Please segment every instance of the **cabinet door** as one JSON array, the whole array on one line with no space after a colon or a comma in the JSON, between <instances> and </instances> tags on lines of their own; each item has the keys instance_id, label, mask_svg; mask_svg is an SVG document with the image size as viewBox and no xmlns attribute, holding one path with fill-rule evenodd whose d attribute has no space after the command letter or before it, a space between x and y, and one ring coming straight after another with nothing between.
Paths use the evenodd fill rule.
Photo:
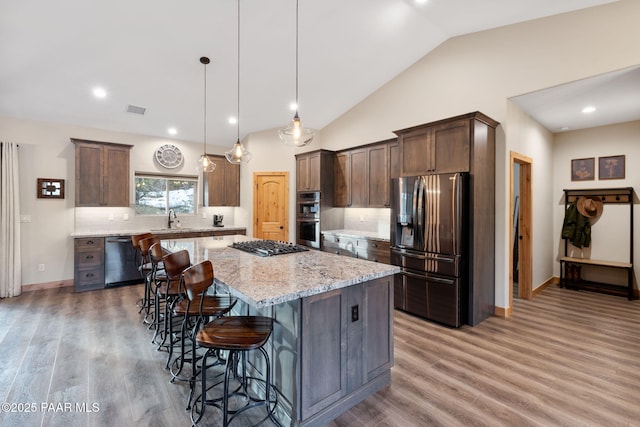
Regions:
<instances>
[{"instance_id":1,"label":"cabinet door","mask_svg":"<svg viewBox=\"0 0 640 427\"><path fill-rule=\"evenodd\" d=\"M206 184L204 191L204 202L205 206L224 206L225 198L225 194L224 187L225 183L224 170L224 164L221 164L223 159L226 163L226 160L218 156L211 156L211 157L216 165L215 171L203 174L203 180Z\"/></svg>"},{"instance_id":2,"label":"cabinet door","mask_svg":"<svg viewBox=\"0 0 640 427\"><path fill-rule=\"evenodd\" d=\"M296 191L305 191L309 190L309 179L308 181L309 173L309 155L297 155L296 158Z\"/></svg>"},{"instance_id":3,"label":"cabinet door","mask_svg":"<svg viewBox=\"0 0 640 427\"><path fill-rule=\"evenodd\" d=\"M401 177L401 155L399 142L396 141L388 144L388 157L389 165L388 163L389 173L389 179Z\"/></svg>"},{"instance_id":4,"label":"cabinet door","mask_svg":"<svg viewBox=\"0 0 640 427\"><path fill-rule=\"evenodd\" d=\"M350 183L348 178L350 174L350 157L348 152L344 152L336 154L334 165L334 206L339 207L347 207L349 204Z\"/></svg>"},{"instance_id":5,"label":"cabinet door","mask_svg":"<svg viewBox=\"0 0 640 427\"><path fill-rule=\"evenodd\" d=\"M212 172L203 174L203 182L205 183L204 196L204 206L239 206L240 202L240 174L239 165L229 164L224 156L210 156L216 165L216 169Z\"/></svg>"},{"instance_id":6,"label":"cabinet door","mask_svg":"<svg viewBox=\"0 0 640 427\"><path fill-rule=\"evenodd\" d=\"M103 205L103 187L102 183L103 179L103 146L96 144L76 143L75 155L76 165L76 206L99 206Z\"/></svg>"},{"instance_id":7,"label":"cabinet door","mask_svg":"<svg viewBox=\"0 0 640 427\"><path fill-rule=\"evenodd\" d=\"M347 385L347 303L345 290L337 290L304 298L302 302L302 317L301 332L304 337L301 347L301 369L302 383L306 386L300 391L302 404L302 420L327 407L346 395Z\"/></svg>"},{"instance_id":8,"label":"cabinet door","mask_svg":"<svg viewBox=\"0 0 640 427\"><path fill-rule=\"evenodd\" d=\"M225 206L240 206L240 165L228 163L225 158L225 188L224 186L225 194Z\"/></svg>"},{"instance_id":9,"label":"cabinet door","mask_svg":"<svg viewBox=\"0 0 640 427\"><path fill-rule=\"evenodd\" d=\"M348 197L349 202L348 207L368 207L368 202L367 198L368 186L367 163L367 156L368 150L364 149L350 150L350 173L347 177L347 179L350 183L348 187L350 193Z\"/></svg>"},{"instance_id":10,"label":"cabinet door","mask_svg":"<svg viewBox=\"0 0 640 427\"><path fill-rule=\"evenodd\" d=\"M104 187L103 191L105 196L104 205L109 206L129 207L129 148L110 146L104 146Z\"/></svg>"},{"instance_id":11,"label":"cabinet door","mask_svg":"<svg viewBox=\"0 0 640 427\"><path fill-rule=\"evenodd\" d=\"M308 161L308 176L307 180L308 184L308 190L317 191L321 191L321 152L309 154Z\"/></svg>"},{"instance_id":12,"label":"cabinet door","mask_svg":"<svg viewBox=\"0 0 640 427\"><path fill-rule=\"evenodd\" d=\"M368 207L375 208L380 208L389 207L388 186L389 182L388 159L388 145L384 144L379 146L375 146L368 149L368 187L367 191Z\"/></svg>"},{"instance_id":13,"label":"cabinet door","mask_svg":"<svg viewBox=\"0 0 640 427\"><path fill-rule=\"evenodd\" d=\"M470 121L465 119L454 122L433 126L431 133L434 172L442 173L459 172L465 172L469 171L470 152Z\"/></svg>"},{"instance_id":14,"label":"cabinet door","mask_svg":"<svg viewBox=\"0 0 640 427\"><path fill-rule=\"evenodd\" d=\"M402 154L401 167L401 174L404 176L412 176L424 174L430 172L432 168L431 161L432 156L430 152L431 150L429 134L429 128L418 130L401 135L399 139L400 143L400 150Z\"/></svg>"},{"instance_id":15,"label":"cabinet door","mask_svg":"<svg viewBox=\"0 0 640 427\"><path fill-rule=\"evenodd\" d=\"M364 326L363 341L363 356L364 380L366 383L393 366L393 332L392 287L393 276L378 279L363 285L364 299L364 308L362 312Z\"/></svg>"}]
</instances>

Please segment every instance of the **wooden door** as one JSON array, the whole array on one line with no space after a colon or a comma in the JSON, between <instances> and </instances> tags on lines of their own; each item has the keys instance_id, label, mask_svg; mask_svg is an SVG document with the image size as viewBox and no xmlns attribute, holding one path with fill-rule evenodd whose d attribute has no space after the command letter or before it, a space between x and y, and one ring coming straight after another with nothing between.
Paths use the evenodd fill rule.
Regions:
<instances>
[{"instance_id":1,"label":"wooden door","mask_svg":"<svg viewBox=\"0 0 640 427\"><path fill-rule=\"evenodd\" d=\"M510 282L510 297L509 306L505 315L510 316L513 305L513 298L533 299L532 284L532 241L533 237L532 224L532 158L511 151L510 156L510 199L510 207L515 205L514 195L516 186L519 197L519 208L516 220L510 214L510 241L517 245L517 251L510 250L510 272L509 276ZM518 179L514 179L515 164L519 165ZM514 278L514 266L517 262L518 268L518 275ZM515 221L518 221L517 234L515 232ZM518 289L514 296L514 284Z\"/></svg>"},{"instance_id":2,"label":"wooden door","mask_svg":"<svg viewBox=\"0 0 640 427\"><path fill-rule=\"evenodd\" d=\"M253 208L254 214L254 237L258 238L282 241L291 241L288 236L288 185L289 179L288 172L254 172L254 204Z\"/></svg>"}]
</instances>

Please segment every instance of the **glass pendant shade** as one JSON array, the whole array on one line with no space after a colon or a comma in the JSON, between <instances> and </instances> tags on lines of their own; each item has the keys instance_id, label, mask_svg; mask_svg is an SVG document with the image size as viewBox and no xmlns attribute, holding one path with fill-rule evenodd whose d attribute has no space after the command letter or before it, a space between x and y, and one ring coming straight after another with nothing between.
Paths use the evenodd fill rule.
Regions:
<instances>
[{"instance_id":1,"label":"glass pendant shade","mask_svg":"<svg viewBox=\"0 0 640 427\"><path fill-rule=\"evenodd\" d=\"M215 171L216 165L213 161L209 155L203 154L202 154L197 162L196 167L196 171L206 173Z\"/></svg>"},{"instance_id":2,"label":"glass pendant shade","mask_svg":"<svg viewBox=\"0 0 640 427\"><path fill-rule=\"evenodd\" d=\"M312 141L314 137L314 132L312 129L304 127L302 122L299 117L297 111L289 126L279 131L279 135L281 139L285 144L290 146L301 147L309 145Z\"/></svg>"},{"instance_id":3,"label":"glass pendant shade","mask_svg":"<svg viewBox=\"0 0 640 427\"><path fill-rule=\"evenodd\" d=\"M249 151L245 149L241 142L238 140L231 149L225 152L225 156L228 162L235 164L239 164L243 162L246 163L251 159L252 155Z\"/></svg>"}]
</instances>

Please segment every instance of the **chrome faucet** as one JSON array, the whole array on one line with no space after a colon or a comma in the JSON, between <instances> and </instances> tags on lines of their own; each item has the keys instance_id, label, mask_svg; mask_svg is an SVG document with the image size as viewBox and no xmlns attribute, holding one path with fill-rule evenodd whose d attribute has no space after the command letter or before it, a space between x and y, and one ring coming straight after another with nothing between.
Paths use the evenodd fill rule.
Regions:
<instances>
[{"instance_id":1,"label":"chrome faucet","mask_svg":"<svg viewBox=\"0 0 640 427\"><path fill-rule=\"evenodd\" d=\"M171 219L171 215L173 212L173 216L174 220L177 220L177 217L175 213L174 209L169 209L168 214L168 228L171 229L171 225L174 221Z\"/></svg>"}]
</instances>

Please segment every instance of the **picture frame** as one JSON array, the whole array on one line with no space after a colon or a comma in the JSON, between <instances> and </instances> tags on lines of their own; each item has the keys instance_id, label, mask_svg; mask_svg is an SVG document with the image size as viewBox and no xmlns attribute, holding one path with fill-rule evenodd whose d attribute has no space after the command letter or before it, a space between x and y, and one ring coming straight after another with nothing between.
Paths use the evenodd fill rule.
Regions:
<instances>
[{"instance_id":1,"label":"picture frame","mask_svg":"<svg viewBox=\"0 0 640 427\"><path fill-rule=\"evenodd\" d=\"M571 181L586 181L595 179L595 157L590 158L572 159L571 162Z\"/></svg>"},{"instance_id":2,"label":"picture frame","mask_svg":"<svg viewBox=\"0 0 640 427\"><path fill-rule=\"evenodd\" d=\"M37 180L37 198L46 199L65 199L65 179L39 178Z\"/></svg>"},{"instance_id":3,"label":"picture frame","mask_svg":"<svg viewBox=\"0 0 640 427\"><path fill-rule=\"evenodd\" d=\"M599 180L621 179L625 179L625 155L615 155L617 156L600 157L598 158L599 170Z\"/></svg>"}]
</instances>

